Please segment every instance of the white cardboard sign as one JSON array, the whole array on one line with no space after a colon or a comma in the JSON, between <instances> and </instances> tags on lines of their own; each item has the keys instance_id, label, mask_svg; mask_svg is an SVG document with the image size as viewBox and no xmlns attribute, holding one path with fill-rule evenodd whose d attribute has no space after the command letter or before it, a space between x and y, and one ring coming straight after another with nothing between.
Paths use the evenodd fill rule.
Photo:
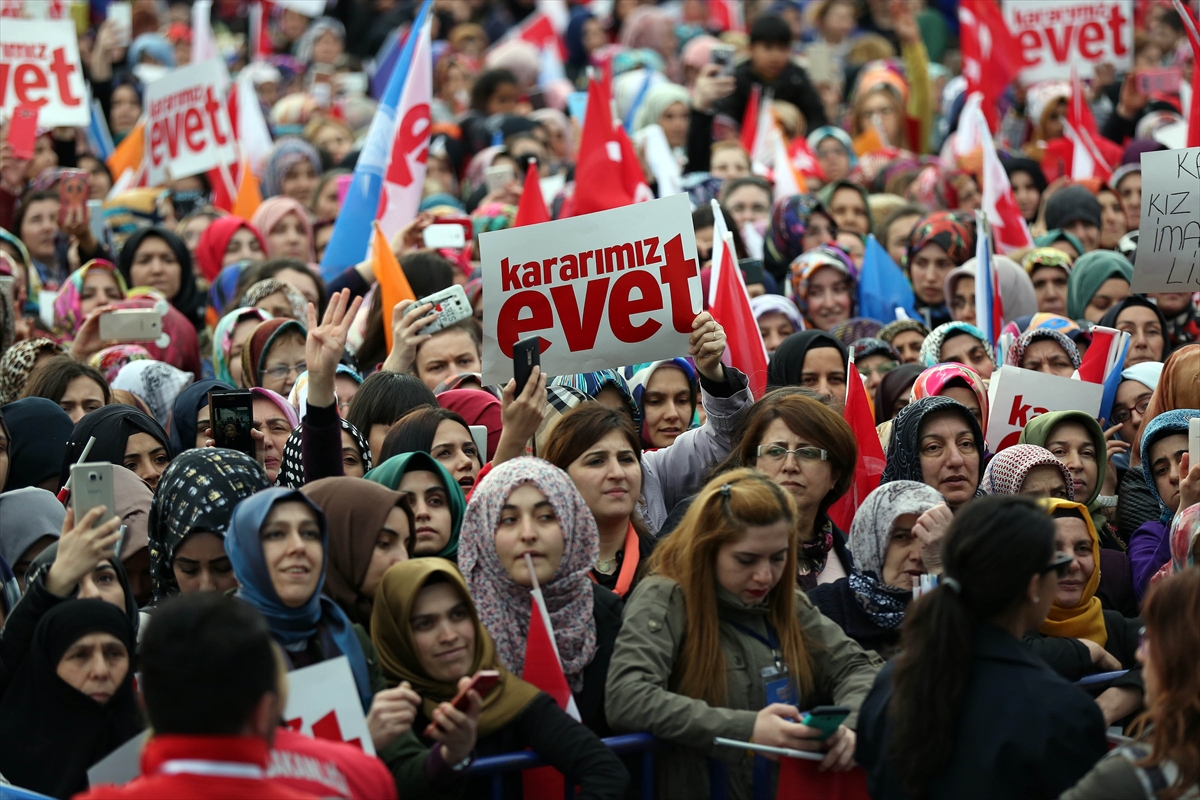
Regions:
<instances>
[{"instance_id":1,"label":"white cardboard sign","mask_svg":"<svg viewBox=\"0 0 1200 800\"><path fill-rule=\"evenodd\" d=\"M1200 292L1200 147L1144 153L1141 158L1143 183L1139 241L1131 290L1136 293L1155 292Z\"/></svg>"},{"instance_id":2,"label":"white cardboard sign","mask_svg":"<svg viewBox=\"0 0 1200 800\"><path fill-rule=\"evenodd\" d=\"M293 730L308 736L355 744L370 756L376 754L348 660L344 655L318 664L288 673L288 702L284 715L284 723Z\"/></svg>"},{"instance_id":3,"label":"white cardboard sign","mask_svg":"<svg viewBox=\"0 0 1200 800\"><path fill-rule=\"evenodd\" d=\"M26 20L5 17L0 24L0 105L9 119L15 106L27 104L39 107L38 126L44 128L61 126L86 127L90 120L91 109L82 72L74 24L68 20Z\"/></svg>"},{"instance_id":4,"label":"white cardboard sign","mask_svg":"<svg viewBox=\"0 0 1200 800\"><path fill-rule=\"evenodd\" d=\"M1022 64L1019 77L1026 85L1040 81L1069 78L1073 65L1083 78L1091 77L1097 64L1111 63L1120 74L1132 66L1133 48L1133 0L1061 0L1039 3L1028 0L1003 0L1003 12L1010 31L1020 47Z\"/></svg>"},{"instance_id":5,"label":"white cardboard sign","mask_svg":"<svg viewBox=\"0 0 1200 800\"><path fill-rule=\"evenodd\" d=\"M1017 443L1022 430L1031 419L1052 411L1079 410L1094 417L1099 414L1104 389L1103 385L1023 369L1010 365L1003 365L992 377L989 388L989 414L986 439L993 454Z\"/></svg>"},{"instance_id":6,"label":"white cardboard sign","mask_svg":"<svg viewBox=\"0 0 1200 800\"><path fill-rule=\"evenodd\" d=\"M144 102L147 118L145 155L150 185L160 185L169 181L203 173L219 166L237 163L237 146L225 101L230 79L223 60L213 59L174 70L147 86Z\"/></svg>"},{"instance_id":7,"label":"white cardboard sign","mask_svg":"<svg viewBox=\"0 0 1200 800\"><path fill-rule=\"evenodd\" d=\"M512 375L512 345L520 339L541 336L541 369L549 375L572 374L685 355L693 318L701 308L701 288L690 205L685 193L653 201L531 226L486 233L479 236L485 296L489 298L484 311L483 379L486 384L505 383Z\"/></svg>"}]
</instances>

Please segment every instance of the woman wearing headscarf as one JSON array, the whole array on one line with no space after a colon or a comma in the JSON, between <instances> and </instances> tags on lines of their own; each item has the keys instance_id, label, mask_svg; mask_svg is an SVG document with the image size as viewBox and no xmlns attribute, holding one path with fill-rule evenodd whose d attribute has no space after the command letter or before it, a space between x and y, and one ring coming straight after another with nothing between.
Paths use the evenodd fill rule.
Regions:
<instances>
[{"instance_id":1,"label":"woman wearing headscarf","mask_svg":"<svg viewBox=\"0 0 1200 800\"><path fill-rule=\"evenodd\" d=\"M1044 447L1026 444L1016 444L1002 450L992 457L985 470L981 486L983 492L990 495L1019 495L1074 501L1074 491L1071 473L1060 460Z\"/></svg>"},{"instance_id":2,"label":"woman wearing headscarf","mask_svg":"<svg viewBox=\"0 0 1200 800\"><path fill-rule=\"evenodd\" d=\"M248 388L261 387L286 397L301 373L306 370L305 357L305 346L307 331L303 324L293 319L275 317L259 324L246 340L241 357L242 384Z\"/></svg>"},{"instance_id":3,"label":"woman wearing headscarf","mask_svg":"<svg viewBox=\"0 0 1200 800\"><path fill-rule=\"evenodd\" d=\"M840 128L826 125L820 127L808 134L807 141L808 147L816 157L828 181L839 181L845 179L858 160L850 136Z\"/></svg>"},{"instance_id":4,"label":"woman wearing headscarf","mask_svg":"<svg viewBox=\"0 0 1200 800\"><path fill-rule=\"evenodd\" d=\"M829 244L819 246L800 255L790 265L789 295L811 327L827 331L854 315L857 270L849 257L836 245Z\"/></svg>"},{"instance_id":5,"label":"woman wearing headscarf","mask_svg":"<svg viewBox=\"0 0 1200 800\"><path fill-rule=\"evenodd\" d=\"M125 365L121 368L111 384L112 388L129 391L145 402L158 422L164 426L169 423L171 411L178 396L193 380L193 373L183 371L163 362L154 360L138 360Z\"/></svg>"},{"instance_id":6,"label":"woman wearing headscarf","mask_svg":"<svg viewBox=\"0 0 1200 800\"><path fill-rule=\"evenodd\" d=\"M1036 631L1026 635L1026 640L1049 666L1068 680L1076 681L1087 675L1119 668L1127 672L1113 681L1095 699L1110 726L1142 708L1143 688L1142 665L1136 655L1140 645L1141 619L1124 617L1120 612L1104 608L1097 594L1101 580L1100 544L1091 516L1083 505L1069 500L1052 498L1042 500L1041 505L1055 521L1056 549L1073 557L1066 575L1058 581L1054 601L1045 619ZM1109 658L1094 659L1095 647L1103 648Z\"/></svg>"},{"instance_id":7,"label":"woman wearing headscarf","mask_svg":"<svg viewBox=\"0 0 1200 800\"><path fill-rule=\"evenodd\" d=\"M764 266L778 282L784 282L792 261L803 253L824 243L836 240L838 229L832 216L821 200L814 194L801 194L782 199L774 203L766 234L763 254Z\"/></svg>"},{"instance_id":8,"label":"woman wearing headscarf","mask_svg":"<svg viewBox=\"0 0 1200 800\"><path fill-rule=\"evenodd\" d=\"M124 278L112 262L102 259L93 259L69 275L60 288L54 300L54 334L61 341L70 341L84 320L93 310L109 303L124 299L127 292Z\"/></svg>"},{"instance_id":9,"label":"woman wearing headscarf","mask_svg":"<svg viewBox=\"0 0 1200 800\"><path fill-rule=\"evenodd\" d=\"M52 492L32 486L0 493L0 555L14 572L17 580L17 597L25 590L27 574L37 556L60 536L65 516L65 509Z\"/></svg>"},{"instance_id":10,"label":"woman wearing headscarf","mask_svg":"<svg viewBox=\"0 0 1200 800\"><path fill-rule=\"evenodd\" d=\"M806 323L793 302L782 296L770 294L764 294L750 299L751 311L755 316L761 336L769 358L784 340L794 333L807 329Z\"/></svg>"},{"instance_id":11,"label":"woman wearing headscarf","mask_svg":"<svg viewBox=\"0 0 1200 800\"><path fill-rule=\"evenodd\" d=\"M191 257L184 242L172 231L156 226L138 230L126 240L121 250L118 262L119 269L129 287L148 286L158 291L196 327L203 323L204 296L196 286Z\"/></svg>"},{"instance_id":12,"label":"woman wearing headscarf","mask_svg":"<svg viewBox=\"0 0 1200 800\"><path fill-rule=\"evenodd\" d=\"M1035 314L1039 311L1036 289L1029 276L1023 268L1013 260L996 254L992 259L999 286L999 296L1003 301L1003 321L1007 322L1025 316ZM977 260L973 257L960 266L950 271L944 280L944 295L954 320L976 324L975 303Z\"/></svg>"},{"instance_id":13,"label":"woman wearing headscarf","mask_svg":"<svg viewBox=\"0 0 1200 800\"><path fill-rule=\"evenodd\" d=\"M209 407L209 392L233 391L234 387L227 383L212 379L197 381L186 387L176 398L172 408L168 426L171 446L175 453L180 454L188 450L204 446L206 440L205 429L209 427L210 414L206 413L201 416L201 412Z\"/></svg>"},{"instance_id":14,"label":"woman wearing headscarf","mask_svg":"<svg viewBox=\"0 0 1200 800\"><path fill-rule=\"evenodd\" d=\"M838 404L845 404L848 354L843 344L828 333L818 330L805 330L788 337L772 355L768 365L767 385L769 389L787 386L800 386L808 388L830 397Z\"/></svg>"},{"instance_id":15,"label":"woman wearing headscarf","mask_svg":"<svg viewBox=\"0 0 1200 800\"><path fill-rule=\"evenodd\" d=\"M301 322L305 321L307 301L302 293L292 285L272 278L256 281L246 290L239 302L240 307L258 307L277 317L287 317Z\"/></svg>"},{"instance_id":16,"label":"woman wearing headscarf","mask_svg":"<svg viewBox=\"0 0 1200 800\"><path fill-rule=\"evenodd\" d=\"M368 472L364 478L406 495L414 517L413 544L410 555L414 557L436 557L454 560L458 552L459 540L466 504L462 490L447 470L428 453L418 451L394 456Z\"/></svg>"},{"instance_id":17,"label":"woman wearing headscarf","mask_svg":"<svg viewBox=\"0 0 1200 800\"><path fill-rule=\"evenodd\" d=\"M245 260L258 261L266 258L267 246L263 236L254 225L240 217L224 216L213 221L200 237L195 254L199 275L211 285L224 267Z\"/></svg>"},{"instance_id":18,"label":"woman wearing headscarf","mask_svg":"<svg viewBox=\"0 0 1200 800\"><path fill-rule=\"evenodd\" d=\"M341 476L361 478L373 468L373 457L368 441L356 427L347 420L339 417L340 433L340 449L339 453L340 471L331 470L329 464L320 462L323 454L319 448L305 448L305 427L308 417L301 418L301 424L293 429L285 444L277 481L278 485L290 488L299 489L311 482L324 478ZM309 474L321 477L310 478ZM312 469L317 465L321 469Z\"/></svg>"},{"instance_id":19,"label":"woman wearing headscarf","mask_svg":"<svg viewBox=\"0 0 1200 800\"><path fill-rule=\"evenodd\" d=\"M1040 165L1032 159L1023 157L1002 158L1002 163L1008 176L1013 192L1014 198L1025 221L1030 224L1036 221L1041 201L1042 193L1046 190L1048 183Z\"/></svg>"},{"instance_id":20,"label":"woman wearing headscarf","mask_svg":"<svg viewBox=\"0 0 1200 800\"><path fill-rule=\"evenodd\" d=\"M60 474L67 445L74 426L69 415L56 403L45 398L29 397L2 406L2 412L9 431L8 442L8 474L3 490L7 492L32 485L55 493L61 486Z\"/></svg>"},{"instance_id":21,"label":"woman wearing headscarf","mask_svg":"<svg viewBox=\"0 0 1200 800\"><path fill-rule=\"evenodd\" d=\"M868 395L873 399L885 375L900 366L900 355L890 344L873 337L865 337L854 340L850 345L855 355L855 366L859 374L864 380Z\"/></svg>"},{"instance_id":22,"label":"woman wearing headscarf","mask_svg":"<svg viewBox=\"0 0 1200 800\"><path fill-rule=\"evenodd\" d=\"M217 380L242 388L242 353L250 336L260 323L270 320L272 315L261 309L250 307L241 307L233 310L221 317L214 330L212 356L214 376Z\"/></svg>"},{"instance_id":23,"label":"woman wearing headscarf","mask_svg":"<svg viewBox=\"0 0 1200 800\"><path fill-rule=\"evenodd\" d=\"M621 598L590 578L599 554L599 539L594 516L568 474L541 459L518 458L497 466L473 494L464 521L458 561L482 620L495 642L498 658L514 673L523 672L530 610L528 593L535 583L521 554L533 551L534 571L548 608L564 671L583 722L599 736L610 734L604 715L604 688L613 645L620 627ZM553 512L552 523L545 518L545 503Z\"/></svg>"},{"instance_id":24,"label":"woman wearing headscarf","mask_svg":"<svg viewBox=\"0 0 1200 800\"><path fill-rule=\"evenodd\" d=\"M692 427L699 395L699 385L694 366L685 358L676 358L648 363L638 368L628 376L628 384L639 411L634 418L640 420L639 434L646 448L661 448L670 446L677 437Z\"/></svg>"},{"instance_id":25,"label":"woman wearing headscarf","mask_svg":"<svg viewBox=\"0 0 1200 800\"><path fill-rule=\"evenodd\" d=\"M632 395L626 377L613 368L594 372L562 375L549 379L548 386L565 386L573 388L610 407L627 410L636 424L640 424L640 414L638 406Z\"/></svg>"},{"instance_id":26,"label":"woman wearing headscarf","mask_svg":"<svg viewBox=\"0 0 1200 800\"><path fill-rule=\"evenodd\" d=\"M442 408L459 414L469 426L482 425L487 429L487 447L484 462L490 461L494 455L502 432L502 404L499 398L486 391L471 389L452 389L436 394L438 403Z\"/></svg>"},{"instance_id":27,"label":"woman wearing headscarf","mask_svg":"<svg viewBox=\"0 0 1200 800\"><path fill-rule=\"evenodd\" d=\"M87 770L138 733L144 726L133 686L135 633L127 618L110 604L91 599L65 601L42 617L27 649L4 661L2 683L6 687L0 699L0 736L6 744L0 751L0 771L10 781L26 789L65 799L88 788Z\"/></svg>"},{"instance_id":28,"label":"woman wearing headscarf","mask_svg":"<svg viewBox=\"0 0 1200 800\"><path fill-rule=\"evenodd\" d=\"M174 455L168 434L155 419L130 406L117 404L105 406L87 415L76 424L67 442L65 457L61 461L60 483L65 483L70 475L70 469L80 458L91 437L97 439L89 452L88 460L94 462L107 462L130 469L154 488Z\"/></svg>"},{"instance_id":29,"label":"woman wearing headscarf","mask_svg":"<svg viewBox=\"0 0 1200 800\"><path fill-rule=\"evenodd\" d=\"M234 508L240 501L269 486L264 470L258 462L243 453L219 448L195 448L183 453L173 461L161 478L150 507L148 522L148 539L154 604L176 594L198 591L230 591L237 586L230 561L224 547L224 539Z\"/></svg>"},{"instance_id":30,"label":"woman wearing headscarf","mask_svg":"<svg viewBox=\"0 0 1200 800\"><path fill-rule=\"evenodd\" d=\"M957 509L977 495L982 472L982 460L985 447L981 426L968 408L948 397L932 396L910 402L895 418L887 453L887 460L881 478L881 485L898 479L925 483L940 492L951 509Z\"/></svg>"},{"instance_id":31,"label":"woman wearing headscarf","mask_svg":"<svg viewBox=\"0 0 1200 800\"><path fill-rule=\"evenodd\" d=\"M564 775L569 785L579 785L579 797L615 799L622 796L629 777L617 758L588 729L571 719L549 696L519 678L508 669L482 620L464 577L450 564L439 559L416 559L392 566L381 581L372 615L372 637L388 685L408 684L421 701L412 731L432 733L441 708L456 696L461 680L484 670L495 670L501 675L495 687L472 703L480 710L476 727L474 752L480 757L528 749ZM460 757L440 735L420 735L420 743L445 759ZM460 789L464 797L485 796L489 790L486 778L470 781ZM522 797L521 778L514 773L505 780L504 797ZM462 652L454 659L435 657L443 640ZM404 792L406 781L398 773L397 781Z\"/></svg>"},{"instance_id":32,"label":"woman wearing headscarf","mask_svg":"<svg viewBox=\"0 0 1200 800\"><path fill-rule=\"evenodd\" d=\"M901 625L915 585L920 586L920 576L941 565L925 563L926 548L913 530L919 516L945 501L939 493L925 484L911 481L896 481L880 486L870 493L856 512L850 534L849 546L854 558L854 566L849 575L831 583L820 584L807 592L814 605L862 647L888 659L898 651Z\"/></svg>"},{"instance_id":33,"label":"woman wearing headscarf","mask_svg":"<svg viewBox=\"0 0 1200 800\"><path fill-rule=\"evenodd\" d=\"M1130 295L1109 309L1099 321L1100 326L1119 329L1132 335L1125 361L1126 368L1149 362L1164 362L1173 350L1165 316L1156 303L1138 295Z\"/></svg>"},{"instance_id":34,"label":"woman wearing headscarf","mask_svg":"<svg viewBox=\"0 0 1200 800\"><path fill-rule=\"evenodd\" d=\"M989 403L986 385L978 373L961 364L955 363L937 364L923 371L914 382L911 389L910 402L924 397L937 396L945 396L957 401L970 410L982 430L986 428L989 414Z\"/></svg>"},{"instance_id":35,"label":"woman wearing headscarf","mask_svg":"<svg viewBox=\"0 0 1200 800\"><path fill-rule=\"evenodd\" d=\"M1157 518L1159 514L1158 502L1146 485L1141 468L1139 444L1142 429L1149 418L1149 408L1165 365L1158 362L1145 362L1123 370L1113 401L1110 422L1119 427L1114 439L1110 439L1110 449L1115 438L1128 448L1110 454L1111 465L1120 472L1117 493L1120 499L1117 509L1116 529L1120 540L1127 542L1131 534L1143 523Z\"/></svg>"},{"instance_id":36,"label":"woman wearing headscarf","mask_svg":"<svg viewBox=\"0 0 1200 800\"><path fill-rule=\"evenodd\" d=\"M264 199L284 196L303 204L308 202L322 172L320 157L316 149L302 138L287 135L277 141L268 155L263 168L262 191ZM260 226L260 230L269 237L270 231Z\"/></svg>"},{"instance_id":37,"label":"woman wearing headscarf","mask_svg":"<svg viewBox=\"0 0 1200 800\"><path fill-rule=\"evenodd\" d=\"M1034 288L1038 312L1067 316L1067 289L1072 268L1072 258L1060 249L1049 247L1037 247L1026 254L1022 261L1022 267L1029 276Z\"/></svg>"},{"instance_id":38,"label":"woman wearing headscarf","mask_svg":"<svg viewBox=\"0 0 1200 800\"><path fill-rule=\"evenodd\" d=\"M835 223L838 231L851 231L864 236L871 232L873 225L868 198L868 192L863 187L845 180L827 182L818 192L818 196Z\"/></svg>"},{"instance_id":39,"label":"woman wearing headscarf","mask_svg":"<svg viewBox=\"0 0 1200 800\"><path fill-rule=\"evenodd\" d=\"M908 404L912 387L915 381L925 370L919 364L903 364L884 375L874 397L876 421L877 426L888 424L887 437L883 432L882 427L878 428L885 447L890 436L890 423L901 409Z\"/></svg>"},{"instance_id":40,"label":"woman wearing headscarf","mask_svg":"<svg viewBox=\"0 0 1200 800\"><path fill-rule=\"evenodd\" d=\"M958 363L966 365L984 379L990 379L997 366L992 348L981 330L975 326L964 322L947 322L933 329L923 341L920 349L919 362L927 368L942 363Z\"/></svg>"},{"instance_id":41,"label":"woman wearing headscarf","mask_svg":"<svg viewBox=\"0 0 1200 800\"><path fill-rule=\"evenodd\" d=\"M135 345L114 345L114 347L139 347L150 355L152 359L164 362L178 369L197 375L201 374L201 357L197 330L192 321L165 300L158 290L147 287L133 287L125 299L111 303L112 310L151 310L162 315L162 337L155 341L145 341ZM72 348L75 357L81 359L87 357L92 366L100 368L97 362L100 350L91 353L92 347L99 348L99 315L94 312L78 329Z\"/></svg>"},{"instance_id":42,"label":"woman wearing headscarf","mask_svg":"<svg viewBox=\"0 0 1200 800\"><path fill-rule=\"evenodd\" d=\"M404 494L373 482L353 477L330 477L307 484L301 491L325 514L329 531L328 563L324 592L337 603L353 622L369 630L373 604L382 578L392 565L408 560L415 532L413 516Z\"/></svg>"},{"instance_id":43,"label":"woman wearing headscarf","mask_svg":"<svg viewBox=\"0 0 1200 800\"><path fill-rule=\"evenodd\" d=\"M1005 364L1016 366L1030 371L1071 378L1082 363L1082 359L1074 342L1059 331L1044 327L1028 329L1016 339L1005 354Z\"/></svg>"},{"instance_id":44,"label":"woman wearing headscarf","mask_svg":"<svg viewBox=\"0 0 1200 800\"><path fill-rule=\"evenodd\" d=\"M16 343L0 354L0 405L11 403L20 397L30 374L41 361L51 356L66 353L62 346L50 339L44 338L37 338Z\"/></svg>"},{"instance_id":45,"label":"woman wearing headscarf","mask_svg":"<svg viewBox=\"0 0 1200 800\"><path fill-rule=\"evenodd\" d=\"M268 258L295 258L306 263L315 262L314 239L312 225L308 212L302 201L289 197L280 196L267 198L253 214L251 222L261 233L266 241Z\"/></svg>"},{"instance_id":46,"label":"woman wearing headscarf","mask_svg":"<svg viewBox=\"0 0 1200 800\"><path fill-rule=\"evenodd\" d=\"M908 319L894 321L884 326L875 334L879 339L890 344L900 353L903 364L919 364L919 353L924 340L929 333L929 329L921 321Z\"/></svg>"},{"instance_id":47,"label":"woman wearing headscarf","mask_svg":"<svg viewBox=\"0 0 1200 800\"><path fill-rule=\"evenodd\" d=\"M952 320L945 295L945 277L950 270L965 263L973 254L973 234L950 212L934 212L920 220L909 234L902 266L912 285L916 300L915 309L930 329Z\"/></svg>"},{"instance_id":48,"label":"woman wearing headscarf","mask_svg":"<svg viewBox=\"0 0 1200 800\"><path fill-rule=\"evenodd\" d=\"M1084 319L1098 323L1110 308L1128 296L1134 268L1123 255L1112 251L1097 250L1079 256L1072 265L1067 288L1067 316L1075 321Z\"/></svg>"}]
</instances>

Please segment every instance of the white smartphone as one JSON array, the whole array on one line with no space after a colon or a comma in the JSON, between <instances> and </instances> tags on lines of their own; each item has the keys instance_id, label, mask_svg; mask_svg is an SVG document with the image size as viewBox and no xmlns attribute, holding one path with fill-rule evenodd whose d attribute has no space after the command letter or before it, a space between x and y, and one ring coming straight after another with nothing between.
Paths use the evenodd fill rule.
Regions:
<instances>
[{"instance_id":1,"label":"white smartphone","mask_svg":"<svg viewBox=\"0 0 1200 800\"><path fill-rule=\"evenodd\" d=\"M1189 422L1189 469L1200 463L1200 417L1192 418Z\"/></svg>"},{"instance_id":2,"label":"white smartphone","mask_svg":"<svg viewBox=\"0 0 1200 800\"><path fill-rule=\"evenodd\" d=\"M503 164L498 166L488 168L486 174L486 179L487 193L490 194L503 189L515 180L515 171L513 165L509 164Z\"/></svg>"},{"instance_id":3,"label":"white smartphone","mask_svg":"<svg viewBox=\"0 0 1200 800\"><path fill-rule=\"evenodd\" d=\"M133 342L153 342L159 339L163 332L162 325L163 314L154 309L118 309L101 315L99 321L99 336L102 341Z\"/></svg>"},{"instance_id":4,"label":"white smartphone","mask_svg":"<svg viewBox=\"0 0 1200 800\"><path fill-rule=\"evenodd\" d=\"M429 313L438 317L434 322L421 329L420 333L425 334L435 333L460 321L473 316L473 310L462 286L456 284L417 301L417 305L422 305L432 303L434 307Z\"/></svg>"},{"instance_id":5,"label":"white smartphone","mask_svg":"<svg viewBox=\"0 0 1200 800\"><path fill-rule=\"evenodd\" d=\"M88 200L86 202L90 228L97 242L104 244L108 242L109 238L107 228L107 224L103 212L103 200Z\"/></svg>"},{"instance_id":6,"label":"white smartphone","mask_svg":"<svg viewBox=\"0 0 1200 800\"><path fill-rule=\"evenodd\" d=\"M712 47L710 51L710 63L717 64L720 68L720 75L725 76L732 76L734 72L735 46L731 45L720 44Z\"/></svg>"},{"instance_id":7,"label":"white smartphone","mask_svg":"<svg viewBox=\"0 0 1200 800\"><path fill-rule=\"evenodd\" d=\"M8 294L10 299L13 299L12 295L15 285L16 276L10 275L0 275L0 288L3 288Z\"/></svg>"},{"instance_id":8,"label":"white smartphone","mask_svg":"<svg viewBox=\"0 0 1200 800\"><path fill-rule=\"evenodd\" d=\"M480 457L481 464L487 462L488 458L488 452L487 443L488 431L486 426L480 425L469 425L468 427Z\"/></svg>"},{"instance_id":9,"label":"white smartphone","mask_svg":"<svg viewBox=\"0 0 1200 800\"><path fill-rule=\"evenodd\" d=\"M464 228L457 224L432 224L423 230L424 246L430 248L444 248L463 249L466 244L466 236Z\"/></svg>"},{"instance_id":10,"label":"white smartphone","mask_svg":"<svg viewBox=\"0 0 1200 800\"><path fill-rule=\"evenodd\" d=\"M117 43L123 46L128 46L131 40L132 20L132 3L118 0L114 0L108 3L106 16L108 21L112 21L119 30Z\"/></svg>"},{"instance_id":11,"label":"white smartphone","mask_svg":"<svg viewBox=\"0 0 1200 800\"><path fill-rule=\"evenodd\" d=\"M71 498L72 508L77 522L95 507L102 506L106 507L106 513L94 523L93 528L98 527L116 514L113 485L113 464L106 462L89 462L71 466Z\"/></svg>"}]
</instances>

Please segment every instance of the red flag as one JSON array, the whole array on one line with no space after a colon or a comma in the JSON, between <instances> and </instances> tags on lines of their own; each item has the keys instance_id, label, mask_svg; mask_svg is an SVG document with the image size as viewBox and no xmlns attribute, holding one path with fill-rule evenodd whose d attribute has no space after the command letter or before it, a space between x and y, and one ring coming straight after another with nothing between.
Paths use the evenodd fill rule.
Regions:
<instances>
[{"instance_id":1,"label":"red flag","mask_svg":"<svg viewBox=\"0 0 1200 800\"><path fill-rule=\"evenodd\" d=\"M1183 2L1179 0L1173 0L1174 7L1179 14L1184 25L1186 34L1193 52L1192 80L1190 106L1188 116L1187 147L1200 147L1200 30Z\"/></svg>"},{"instance_id":2,"label":"red flag","mask_svg":"<svg viewBox=\"0 0 1200 800\"><path fill-rule=\"evenodd\" d=\"M752 85L743 117L740 134L740 140L743 148L749 153L753 154L757 135L757 126L761 96L760 86L756 83Z\"/></svg>"},{"instance_id":3,"label":"red flag","mask_svg":"<svg viewBox=\"0 0 1200 800\"><path fill-rule=\"evenodd\" d=\"M829 517L842 531L849 531L856 511L869 493L879 486L886 459L875 427L874 418L863 382L857 372L852 350L847 371L847 392L844 417L850 426L858 443L858 455L853 479L847 493L828 510Z\"/></svg>"},{"instance_id":4,"label":"red flag","mask_svg":"<svg viewBox=\"0 0 1200 800\"><path fill-rule=\"evenodd\" d=\"M1018 72L1021 49L1009 30L998 5L994 0L962 0L959 5L958 14L960 25L960 46L962 57L962 74L968 80L967 95L978 90L984 95L983 109L990 125L994 130L999 125L998 102Z\"/></svg>"},{"instance_id":5,"label":"red flag","mask_svg":"<svg viewBox=\"0 0 1200 800\"><path fill-rule=\"evenodd\" d=\"M719 205L713 200L714 221L713 240L713 263L710 276L709 311L726 333L727 347L722 361L747 375L751 391L756 399L761 397L766 387L768 360L766 351L750 301L741 271L735 261L733 250L726 243L725 235L727 231Z\"/></svg>"},{"instance_id":6,"label":"red flag","mask_svg":"<svg viewBox=\"0 0 1200 800\"><path fill-rule=\"evenodd\" d=\"M612 209L633 203L633 193L621 182L612 180L615 171L623 174L621 143L615 134L608 94L603 85L593 78L589 81L588 100L576 167L575 186L571 207L573 215L577 215Z\"/></svg>"},{"instance_id":7,"label":"red flag","mask_svg":"<svg viewBox=\"0 0 1200 800\"><path fill-rule=\"evenodd\" d=\"M1084 88L1076 70L1072 67L1071 91L1064 123L1065 138L1073 144L1069 176L1074 180L1094 177L1106 182L1111 178L1112 165L1120 162L1123 151L1121 147L1101 136L1085 95Z\"/></svg>"},{"instance_id":8,"label":"red flag","mask_svg":"<svg viewBox=\"0 0 1200 800\"><path fill-rule=\"evenodd\" d=\"M520 227L524 225L541 223L550 221L550 217L541 192L539 175L536 162L530 162L522 194L514 220L513 227Z\"/></svg>"},{"instance_id":9,"label":"red flag","mask_svg":"<svg viewBox=\"0 0 1200 800\"><path fill-rule=\"evenodd\" d=\"M631 202L644 202L654 199L653 193L650 189L637 154L629 137L622 126L617 125L612 134L619 147L621 155L621 179L625 189L631 196Z\"/></svg>"},{"instance_id":10,"label":"red flag","mask_svg":"<svg viewBox=\"0 0 1200 800\"><path fill-rule=\"evenodd\" d=\"M534 589L529 629L527 636L524 665L521 678L551 696L560 707L578 721L579 715L571 690L562 668L554 640L551 623L540 602L540 589ZM550 766L523 772L524 797L556 798L564 796L564 779L561 773Z\"/></svg>"},{"instance_id":11,"label":"red flag","mask_svg":"<svg viewBox=\"0 0 1200 800\"><path fill-rule=\"evenodd\" d=\"M857 767L847 772L820 771L819 762L798 758L784 757L779 760L780 766L776 800L869 800L865 771Z\"/></svg>"},{"instance_id":12,"label":"red flag","mask_svg":"<svg viewBox=\"0 0 1200 800\"><path fill-rule=\"evenodd\" d=\"M745 33L745 23L741 0L708 0L709 14L706 26L711 30L720 31L731 31Z\"/></svg>"}]
</instances>

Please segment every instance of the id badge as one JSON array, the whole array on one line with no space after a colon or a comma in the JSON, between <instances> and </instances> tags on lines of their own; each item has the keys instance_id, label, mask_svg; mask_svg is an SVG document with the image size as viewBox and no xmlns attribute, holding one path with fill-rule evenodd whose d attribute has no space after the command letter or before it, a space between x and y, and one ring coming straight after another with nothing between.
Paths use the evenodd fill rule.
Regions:
<instances>
[{"instance_id":1,"label":"id badge","mask_svg":"<svg viewBox=\"0 0 1200 800\"><path fill-rule=\"evenodd\" d=\"M780 673L775 667L767 667L762 669L763 679L773 678L765 681L766 706L777 703L798 707L798 699L794 684L785 673Z\"/></svg>"}]
</instances>

